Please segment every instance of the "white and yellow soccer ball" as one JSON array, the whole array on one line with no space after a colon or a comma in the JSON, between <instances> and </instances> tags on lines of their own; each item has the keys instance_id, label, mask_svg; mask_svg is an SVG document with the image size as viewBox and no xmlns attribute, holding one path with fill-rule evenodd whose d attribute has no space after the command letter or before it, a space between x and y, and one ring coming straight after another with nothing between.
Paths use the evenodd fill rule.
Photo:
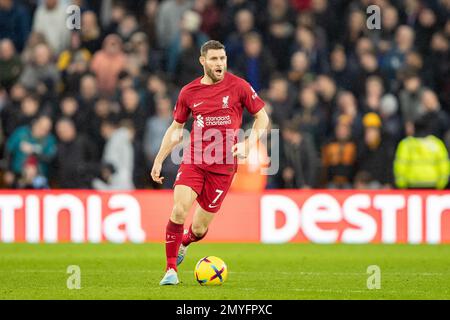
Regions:
<instances>
[{"instance_id":1,"label":"white and yellow soccer ball","mask_svg":"<svg viewBox=\"0 0 450 320\"><path fill-rule=\"evenodd\" d=\"M211 286L222 285L227 279L227 267L224 261L218 257L212 256L206 256L198 261L195 267L194 275L196 280L200 285L205 286Z\"/></svg>"}]
</instances>

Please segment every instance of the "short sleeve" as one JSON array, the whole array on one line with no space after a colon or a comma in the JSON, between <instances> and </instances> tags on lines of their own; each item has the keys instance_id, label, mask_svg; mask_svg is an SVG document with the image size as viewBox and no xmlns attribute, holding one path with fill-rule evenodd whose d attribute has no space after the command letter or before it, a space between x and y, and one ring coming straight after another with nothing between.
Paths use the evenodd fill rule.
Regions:
<instances>
[{"instance_id":1,"label":"short sleeve","mask_svg":"<svg viewBox=\"0 0 450 320\"><path fill-rule=\"evenodd\" d=\"M263 108L265 104L264 102L258 95L252 87L248 82L244 81L243 84L242 89L242 93L241 102L247 109L251 114L255 114Z\"/></svg>"},{"instance_id":2,"label":"short sleeve","mask_svg":"<svg viewBox=\"0 0 450 320\"><path fill-rule=\"evenodd\" d=\"M173 112L173 119L179 123L185 123L187 120L190 114L190 110L187 103L185 98L185 94L184 90L181 90L175 106Z\"/></svg>"}]
</instances>

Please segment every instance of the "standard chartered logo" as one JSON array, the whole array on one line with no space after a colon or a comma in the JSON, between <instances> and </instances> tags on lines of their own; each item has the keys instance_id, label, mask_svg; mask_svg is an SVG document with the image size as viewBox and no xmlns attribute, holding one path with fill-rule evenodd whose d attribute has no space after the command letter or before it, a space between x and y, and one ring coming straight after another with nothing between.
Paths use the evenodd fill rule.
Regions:
<instances>
[{"instance_id":1,"label":"standard chartered logo","mask_svg":"<svg viewBox=\"0 0 450 320\"><path fill-rule=\"evenodd\" d=\"M227 116L208 117L206 117L206 125L209 126L213 126L230 125L231 123L231 118L228 114Z\"/></svg>"},{"instance_id":2,"label":"standard chartered logo","mask_svg":"<svg viewBox=\"0 0 450 320\"><path fill-rule=\"evenodd\" d=\"M204 121L202 115L198 115L196 119L196 122L197 126L203 128L204 126Z\"/></svg>"},{"instance_id":3,"label":"standard chartered logo","mask_svg":"<svg viewBox=\"0 0 450 320\"><path fill-rule=\"evenodd\" d=\"M217 126L230 125L232 122L231 118L229 115L223 116L208 116L204 118L202 115L197 115L196 119L196 123L198 127L202 128L206 125L207 126Z\"/></svg>"}]
</instances>

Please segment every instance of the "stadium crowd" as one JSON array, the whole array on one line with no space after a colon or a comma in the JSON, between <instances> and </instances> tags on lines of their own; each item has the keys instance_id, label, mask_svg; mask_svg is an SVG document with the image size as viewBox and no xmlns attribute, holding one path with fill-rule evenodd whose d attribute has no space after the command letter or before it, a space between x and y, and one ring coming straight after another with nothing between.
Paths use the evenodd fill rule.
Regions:
<instances>
[{"instance_id":1,"label":"stadium crowd","mask_svg":"<svg viewBox=\"0 0 450 320\"><path fill-rule=\"evenodd\" d=\"M219 40L226 45L229 71L245 78L266 102L272 128L280 128L280 171L263 182L265 188L445 188L449 177L448 150L450 143L450 61L449 50L450 28L450 0L444 0L163 0L132 1L92 0L0 0L0 35L1 185L5 188L77 188L114 189L157 188L150 181L149 172L163 135L172 120L172 109L181 87L203 73L198 61L200 44L209 39ZM373 3L381 8L381 29L368 29L366 8ZM73 3L81 8L81 29L70 30L66 24L70 15L65 9ZM166 160L163 168L164 188L171 188L178 167ZM245 113L243 123L247 128L252 122L251 116Z\"/></svg>"}]
</instances>

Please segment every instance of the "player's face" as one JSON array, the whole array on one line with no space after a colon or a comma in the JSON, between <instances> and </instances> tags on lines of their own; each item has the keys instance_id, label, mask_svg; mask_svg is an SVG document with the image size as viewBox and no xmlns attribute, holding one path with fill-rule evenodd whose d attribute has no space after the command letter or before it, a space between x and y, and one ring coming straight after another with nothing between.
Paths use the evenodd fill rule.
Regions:
<instances>
[{"instance_id":1,"label":"player's face","mask_svg":"<svg viewBox=\"0 0 450 320\"><path fill-rule=\"evenodd\" d=\"M207 51L206 56L201 56L200 59L201 64L203 65L205 74L210 77L213 82L221 81L224 77L227 67L227 57L224 49L211 49Z\"/></svg>"}]
</instances>

